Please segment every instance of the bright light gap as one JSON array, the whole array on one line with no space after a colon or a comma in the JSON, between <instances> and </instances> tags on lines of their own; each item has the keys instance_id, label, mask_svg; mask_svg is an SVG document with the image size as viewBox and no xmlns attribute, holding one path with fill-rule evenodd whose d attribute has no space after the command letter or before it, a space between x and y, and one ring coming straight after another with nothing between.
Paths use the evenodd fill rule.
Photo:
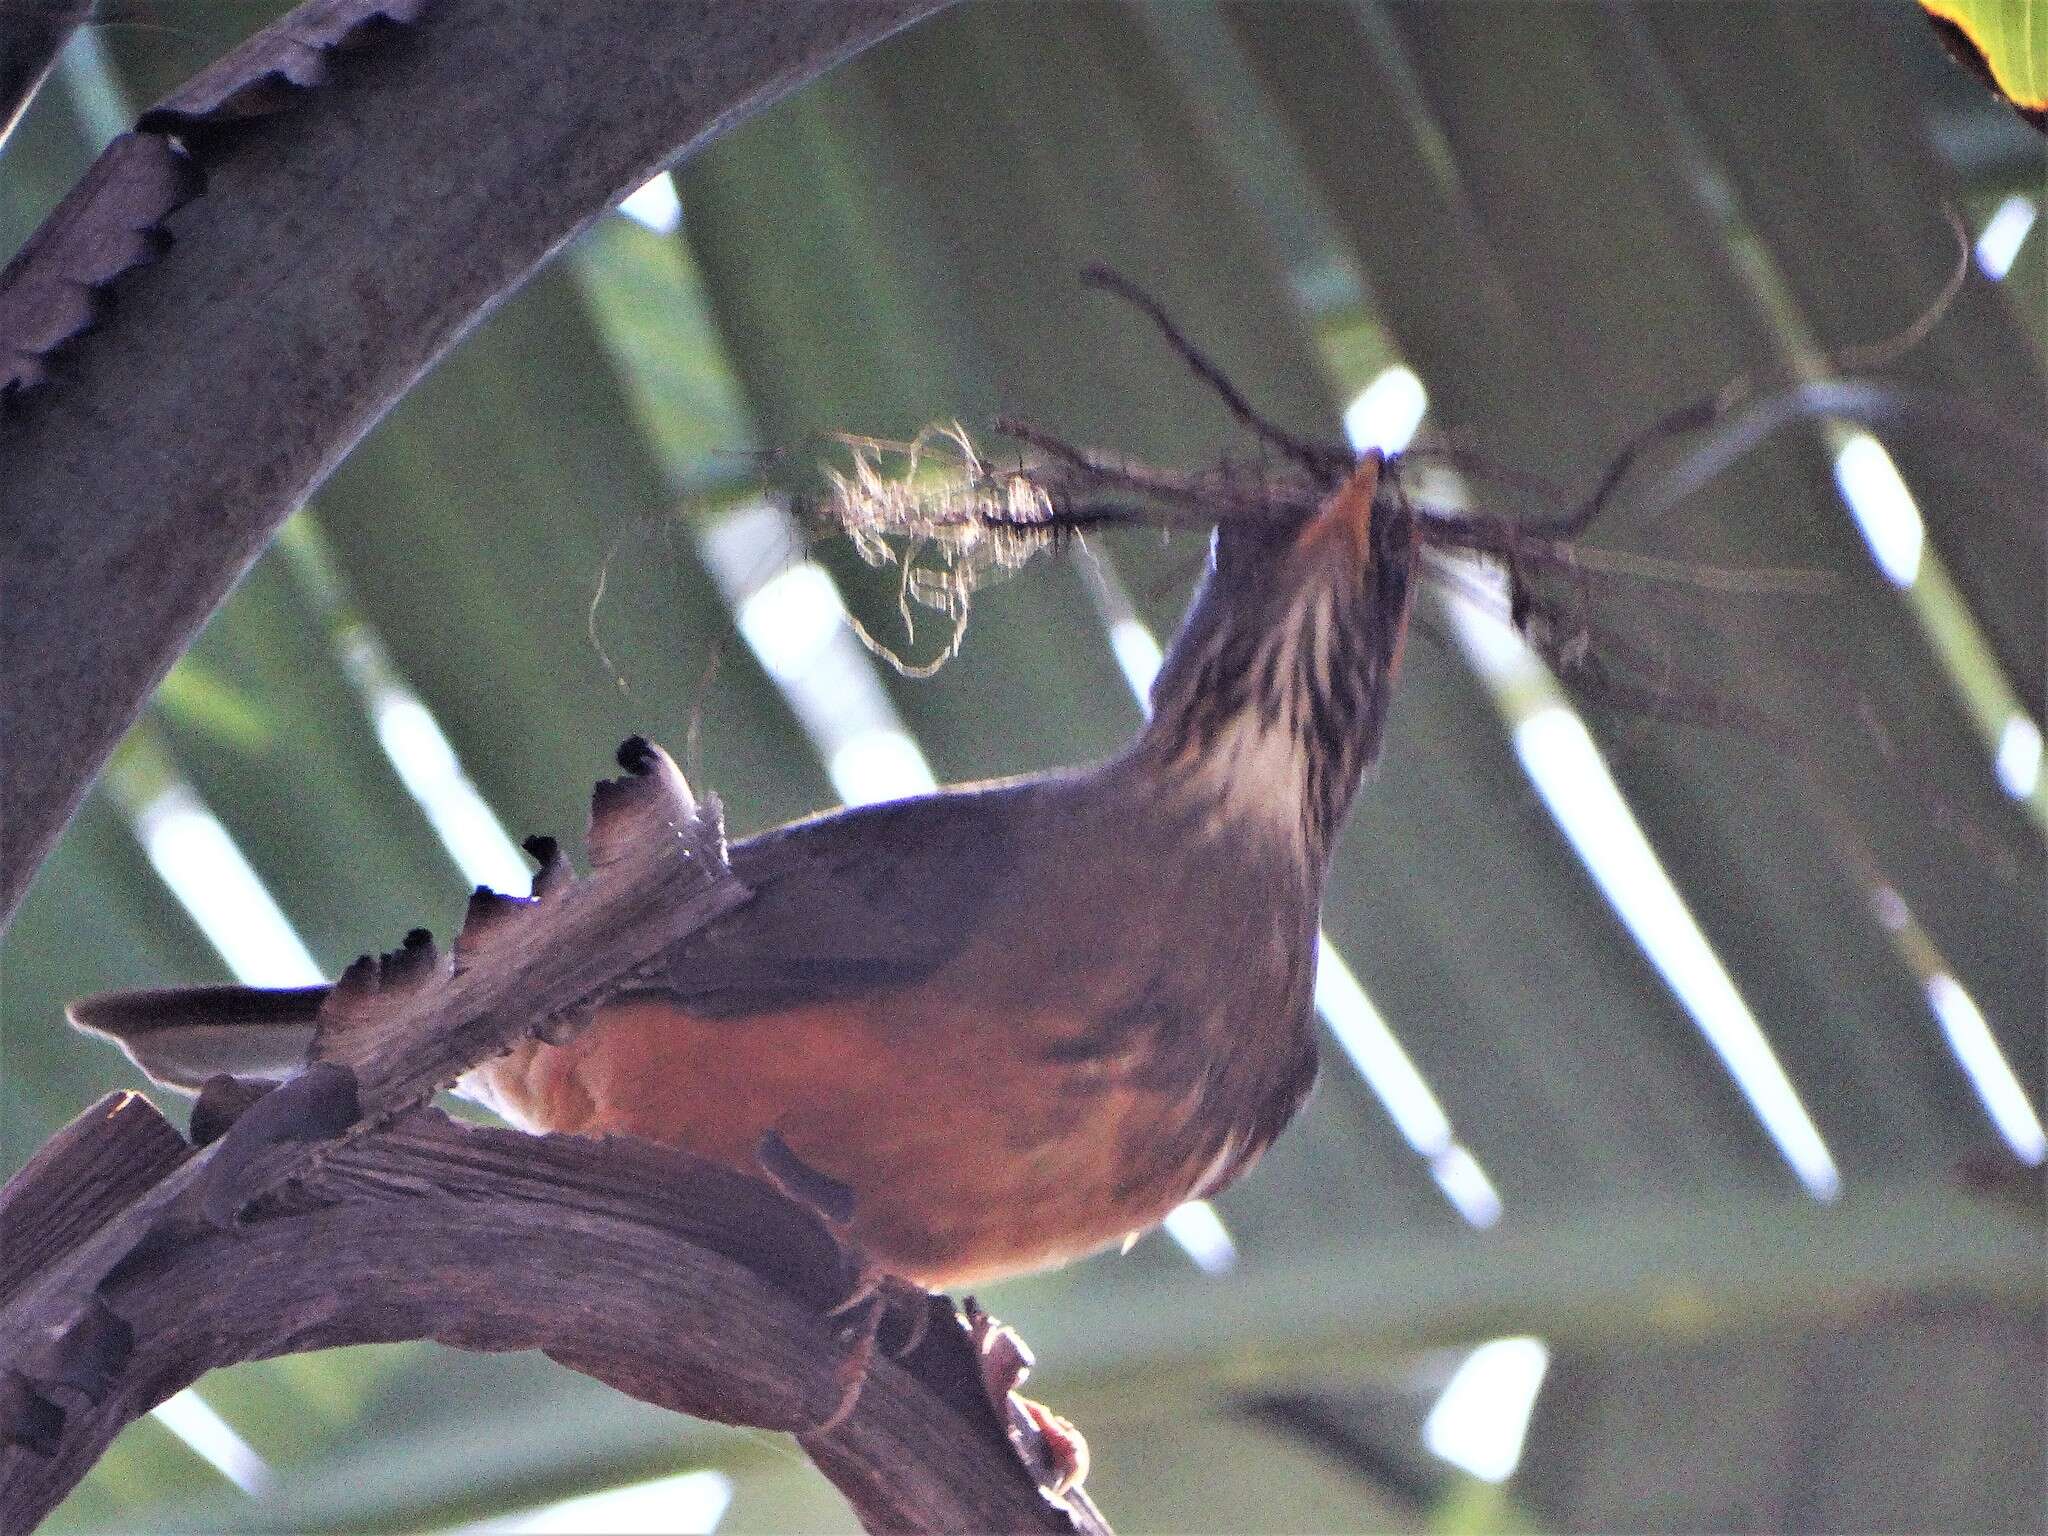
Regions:
<instances>
[{"instance_id":1,"label":"bright light gap","mask_svg":"<svg viewBox=\"0 0 2048 1536\"><path fill-rule=\"evenodd\" d=\"M1191 1200L1176 1208L1167 1215L1163 1224L1169 1236L1179 1245L1196 1267L1206 1274L1219 1275L1230 1271L1238 1261L1238 1250L1227 1228L1212 1205L1207 1200Z\"/></svg>"},{"instance_id":2,"label":"bright light gap","mask_svg":"<svg viewBox=\"0 0 2048 1536\"><path fill-rule=\"evenodd\" d=\"M2036 202L2025 194L2015 193L2005 198L1991 216L1975 243L1974 252L1979 269L1993 281L2002 280L2011 269L2030 231L2034 228L2039 212Z\"/></svg>"},{"instance_id":3,"label":"bright light gap","mask_svg":"<svg viewBox=\"0 0 2048 1536\"><path fill-rule=\"evenodd\" d=\"M1839 1191L1840 1172L1769 1044L1648 843L1580 719L1562 699L1547 668L1506 620L1505 582L1497 570L1474 563L1469 572L1470 593L1451 590L1445 604L1461 647L1512 721L1517 754L1548 809L1612 907L1731 1073L1772 1140L1814 1198L1831 1199ZM1880 477L1865 452L1849 456L1859 488Z\"/></svg>"},{"instance_id":4,"label":"bright light gap","mask_svg":"<svg viewBox=\"0 0 2048 1536\"><path fill-rule=\"evenodd\" d=\"M1424 1443L1433 1454L1488 1482L1504 1482L1519 1466L1531 1416L1547 1370L1549 1355L1544 1342L1531 1336L1493 1340L1474 1349L1461 1363L1431 1409L1422 1431Z\"/></svg>"},{"instance_id":5,"label":"bright light gap","mask_svg":"<svg viewBox=\"0 0 2048 1536\"><path fill-rule=\"evenodd\" d=\"M387 682L366 689L365 700L377 739L392 767L467 882L503 893L523 893L531 883L530 866L462 766L451 743L426 705L409 691Z\"/></svg>"},{"instance_id":6,"label":"bright light gap","mask_svg":"<svg viewBox=\"0 0 2048 1536\"><path fill-rule=\"evenodd\" d=\"M427 705L404 681L373 629L356 612L348 583L321 532L311 507L306 507L287 523L276 544L304 602L319 616L333 652L367 716L386 759L466 882L508 894L529 890L532 875L525 858L461 764L457 753Z\"/></svg>"},{"instance_id":7,"label":"bright light gap","mask_svg":"<svg viewBox=\"0 0 2048 1536\"><path fill-rule=\"evenodd\" d=\"M1887 578L1901 586L1917 586L1913 611L1925 642L1966 708L1993 731L2014 691L2002 673L1981 624L1933 558L1922 582L1920 542L1924 536L1916 510L1909 521L1897 515L1899 497L1888 484L1897 474L1886 457L1876 475L1877 493L1871 506L1850 505ZM1784 350L1811 385L1828 371L1819 341L1799 310L1782 271L1745 225L1733 200L1725 196L1712 199L1714 213L1726 224L1738 270L1758 305L1771 316ZM2039 196L2016 192L2000 202L1975 244L1979 267L1994 280L2007 274L2041 212ZM1839 448L1851 433L1842 422L1823 423L1829 442ZM2028 796L2035 821L2048 826L2048 804ZM1858 455L1876 464L1877 458L1860 449Z\"/></svg>"},{"instance_id":8,"label":"bright light gap","mask_svg":"<svg viewBox=\"0 0 2048 1536\"><path fill-rule=\"evenodd\" d=\"M742 634L770 675L788 685L799 682L845 624L846 613L835 582L825 568L809 560L785 567L745 597L738 605L737 620Z\"/></svg>"},{"instance_id":9,"label":"bright light gap","mask_svg":"<svg viewBox=\"0 0 2048 1536\"><path fill-rule=\"evenodd\" d=\"M1163 652L1159 642L1143 623L1133 618L1120 620L1110 628L1110 641L1115 658L1134 696L1148 709L1151 684L1163 664Z\"/></svg>"},{"instance_id":10,"label":"bright light gap","mask_svg":"<svg viewBox=\"0 0 2048 1536\"><path fill-rule=\"evenodd\" d=\"M1566 706L1554 703L1538 709L1514 727L1514 748L1547 807L1614 910L1730 1072L1769 1135L1809 1192L1817 1199L1831 1199L1840 1189L1840 1175L1829 1151L1758 1024L1688 910L1628 808L1582 722Z\"/></svg>"},{"instance_id":11,"label":"bright light gap","mask_svg":"<svg viewBox=\"0 0 2048 1536\"><path fill-rule=\"evenodd\" d=\"M1886 449L1868 432L1849 432L1836 453L1833 470L1838 490L1851 513L1875 562L1894 587L1910 588L1917 577L1925 544L1925 528L1912 496Z\"/></svg>"},{"instance_id":12,"label":"bright light gap","mask_svg":"<svg viewBox=\"0 0 2048 1536\"><path fill-rule=\"evenodd\" d=\"M1499 1219L1503 1209L1501 1196L1474 1154L1461 1143L1456 1143L1430 1159L1431 1176L1441 1191L1471 1226L1481 1229L1491 1228Z\"/></svg>"},{"instance_id":13,"label":"bright light gap","mask_svg":"<svg viewBox=\"0 0 2048 1536\"><path fill-rule=\"evenodd\" d=\"M1993 1124L2014 1155L2029 1165L2040 1166L2048 1156L2048 1134L1976 1003L1953 975L1942 971L1927 979L1926 996L1954 1056L1963 1068Z\"/></svg>"},{"instance_id":14,"label":"bright light gap","mask_svg":"<svg viewBox=\"0 0 2048 1536\"><path fill-rule=\"evenodd\" d=\"M682 207L672 175L665 171L658 173L621 201L616 211L658 234L674 234L682 225Z\"/></svg>"},{"instance_id":15,"label":"bright light gap","mask_svg":"<svg viewBox=\"0 0 2048 1536\"><path fill-rule=\"evenodd\" d=\"M733 1498L733 1483L724 1473L701 1470L603 1490L459 1528L454 1536L673 1536L706 1536L717 1529Z\"/></svg>"},{"instance_id":16,"label":"bright light gap","mask_svg":"<svg viewBox=\"0 0 2048 1536\"><path fill-rule=\"evenodd\" d=\"M1528 713L1517 729L1515 746L1548 806L1615 909L1715 1048L1793 1169L1816 1198L1830 1198L1839 1188L1839 1171L1757 1024L1655 857L1576 715L1559 701L1545 667L1509 625L1472 598L1458 595L1449 604L1458 635L1475 667L1503 695L1521 692ZM1917 577L1926 537L1916 505L1889 455L1868 432L1846 435L1834 461L1837 484L1881 570L1896 586L1909 587ZM1974 1004L1954 978L1943 974L1928 982L1929 1000L1957 1057L2008 1145L2029 1163L2043 1160L2043 1133L2038 1117ZM2014 712L2001 730L1995 765L2000 784L2013 798L2028 799L2039 783L2043 746L2038 725ZM1345 421L1355 447L1380 441L1388 429L1384 417L1368 408L1371 388L1356 399ZM1992 222L2009 232L1989 241L1995 256L2008 238L2014 251L2034 220L2031 201L2008 199ZM1911 920L1895 891L1879 892L1878 917L1894 935ZM1475 567L1473 585L1499 587L1498 574Z\"/></svg>"},{"instance_id":17,"label":"bright light gap","mask_svg":"<svg viewBox=\"0 0 2048 1536\"><path fill-rule=\"evenodd\" d=\"M325 976L226 829L188 785L175 782L133 812L131 823L150 863L239 981L250 986L285 988L319 984Z\"/></svg>"},{"instance_id":18,"label":"bright light gap","mask_svg":"<svg viewBox=\"0 0 2048 1536\"><path fill-rule=\"evenodd\" d=\"M821 759L837 793L847 805L877 803L929 792L938 787L929 763L901 719L849 625L844 600L828 570L804 559L775 570L775 563L802 543L800 530L786 512L764 502L742 507L702 532L699 545L706 564L731 607L743 638L792 710Z\"/></svg>"},{"instance_id":19,"label":"bright light gap","mask_svg":"<svg viewBox=\"0 0 2048 1536\"><path fill-rule=\"evenodd\" d=\"M170 1432L244 1494L255 1498L269 1491L274 1484L274 1474L265 1459L192 1388L187 1387L152 1409L152 1415Z\"/></svg>"},{"instance_id":20,"label":"bright light gap","mask_svg":"<svg viewBox=\"0 0 2048 1536\"><path fill-rule=\"evenodd\" d=\"M1699 962L1700 949L1681 936L1693 919L1681 911L1674 943L1692 952L1691 962L1677 962L1704 980L1705 993L1679 997L1714 1045L1804 1183L1823 1199L1840 1184L1832 1163L1816 1155L1816 1138L1783 1075L1760 1041L1743 1044L1756 1025L1717 967ZM1929 983L1929 996L1956 1057L2005 1140L2023 1160L2035 1161L2041 1127L2016 1077L1968 997L1950 976ZM1508 625L1474 598L1458 593L1448 602L1455 630L1476 668L1500 690L1525 690L1546 680L1539 661ZM2036 788L2042 755L2039 729L2023 714L2009 716L1999 749L1998 774L2008 793L2024 800ZM1573 742L1545 777L1569 799L1580 785L1579 799L1620 804L1618 788L1611 802L1592 780L1596 773L1611 785L1589 737ZM1640 897L1619 898L1595 875L1633 934L1670 925L1675 890L1663 896L1651 884ZM1873 916L1895 940L1917 926L1899 893L1887 885L1872 893ZM1608 857L1608 878L1629 882L1629 858ZM1597 840L1621 846L1640 836L1640 829ZM1775 1127L1764 1112L1763 1103L1776 1103L1782 1115ZM1719 1038L1705 1020L1718 1019L1734 1039ZM1579 812L1583 822L1606 813L1591 804ZM1632 861L1639 872L1643 856L1655 861L1646 844ZM1492 578L1480 571L1472 585L1486 587ZM1665 962L1651 956L1676 992ZM1536 713L1566 708L1552 701ZM1592 856L1581 849L1581 857L1591 869ZM1518 751L1529 744L1517 736Z\"/></svg>"},{"instance_id":21,"label":"bright light gap","mask_svg":"<svg viewBox=\"0 0 2048 1536\"><path fill-rule=\"evenodd\" d=\"M1343 413L1345 434L1354 448L1361 453L1373 447L1390 456L1406 450L1427 411L1428 395L1419 377L1407 367L1398 365L1385 369L1352 400Z\"/></svg>"},{"instance_id":22,"label":"bright light gap","mask_svg":"<svg viewBox=\"0 0 2048 1536\"><path fill-rule=\"evenodd\" d=\"M1314 999L1316 1008L1347 1055L1380 1098L1404 1139L1418 1155L1431 1160L1450 1150L1455 1138L1447 1113L1349 967L1324 934L1319 932L1317 969Z\"/></svg>"},{"instance_id":23,"label":"bright light gap","mask_svg":"<svg viewBox=\"0 0 2048 1536\"><path fill-rule=\"evenodd\" d=\"M2034 794L2040 783L2043 755L2043 737L2040 728L2027 716L2015 712L2008 717L2001 731L1995 758L1995 772L2001 786L2013 799L2026 800Z\"/></svg>"}]
</instances>

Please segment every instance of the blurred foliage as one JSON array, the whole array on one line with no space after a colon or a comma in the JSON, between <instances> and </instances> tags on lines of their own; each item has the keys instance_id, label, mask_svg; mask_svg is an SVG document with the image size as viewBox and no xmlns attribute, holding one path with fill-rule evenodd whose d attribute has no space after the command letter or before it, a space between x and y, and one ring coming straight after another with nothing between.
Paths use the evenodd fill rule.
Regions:
<instances>
[{"instance_id":1,"label":"blurred foliage","mask_svg":"<svg viewBox=\"0 0 2048 1536\"><path fill-rule=\"evenodd\" d=\"M1748 4L1603 8L1160 4L962 6L742 124L679 170L681 232L605 220L497 312L370 435L216 615L65 838L0 948L0 1153L12 1169L81 1105L133 1077L111 1052L62 1030L61 1002L98 988L223 979L224 967L145 862L127 812L173 775L204 796L327 968L460 913L464 883L370 728L366 675L415 689L508 829L578 836L588 786L628 731L700 744L692 770L743 833L832 802L830 780L774 682L737 637L696 535L738 500L813 482L824 436L1015 414L1080 441L1183 466L1256 451L1136 317L1074 281L1083 261L1109 261L1152 288L1263 410L1333 440L1344 403L1397 360L1427 381L1432 437L1581 490L1621 439L1671 405L1787 355L1786 313L1824 350L1891 334L1936 292L1955 254L1940 212L2039 187L2039 142L1941 59L1912 11ZM1495 704L1425 610L1379 771L1331 876L1328 927L1504 1195L1501 1227L1471 1232L1335 1048L1307 1114L1221 1209L1245 1258L1232 1275L1197 1277L1162 1238L999 1294L1041 1354L1035 1385L1090 1432L1105 1506L1123 1528L1531 1529L1626 1506L1628 1457L1664 1469L1657 1508L1684 1528L1686 1478L1761 1489L1780 1467L1723 1426L1695 1441L1613 1411L1595 1448L1538 1414L1528 1454L1545 1476L1420 1496L1401 1474L1417 1420L1359 1412L1341 1446L1247 1423L1239 1399L1376 1383L1427 1406L1427 1346L1533 1331L1598 1352L1617 1383L1674 1337L1725 1349L1732 1399L1789 1391L1770 1354L1730 1343L1751 1318L1789 1318L1813 1357L1894 1292L1972 1293L2038 1317L2039 1243L1946 1183L1946 1169L1991 1132L1837 834L1852 826L1978 1001L2036 1106L2043 1076L2040 831L1993 779L1982 731L1999 708L2041 714L2048 632L2037 486L2017 466L1959 452L1938 420L1886 435L1947 575L1939 623L1961 617L1996 706L1965 703L1914 607L1876 578L1831 485L1822 435L1797 428L1672 516L1605 527L1613 548L1680 561L1820 565L1841 577L1835 597L1767 603L1635 587L1601 592L1628 633L1801 722L1826 770L1810 780L1740 736L1596 716L1613 770L1843 1161L1849 1195L1825 1212L1803 1203L1725 1072L1599 898L1527 784ZM733 1529L808 1528L829 1505L790 1447L664 1417L536 1359L453 1356L421 1345L267 1362L210 1377L203 1394L277 1470L274 1494L250 1504L152 1420L131 1428L52 1522L52 1530L421 1529L699 1464L734 1473ZM942 780L1076 763L1112 750L1137 720L1079 562L1100 557L1164 634L1202 557L1197 539L1115 538L983 594L964 655L928 683L879 680ZM17 246L106 138L114 87L152 99L283 5L128 0L85 37L0 157L0 246ZM1904 1397L1958 1408L1953 1432L1823 1372L1833 1440L1770 1421L1813 1487L1879 1482L1853 1451L1858 1426L1921 1438L1954 1526L1995 1525L2011 1489L1984 1449L2035 1411L1956 1334L1949 1367L1901 1330L1844 1353L1875 1379L1906 1357L1923 1373ZM2045 239L2035 232L2003 285L1973 279L1902 382L2011 417L2041 400ZM892 630L892 582L831 542L811 550L874 629ZM1890 1508L1850 1504L1872 1524L1916 1525L1910 1477ZM1867 704L1899 751L1879 762L1855 712ZM1957 829L2015 854L2005 880ZM1777 311L1757 298L1757 253L1780 289Z\"/></svg>"},{"instance_id":2,"label":"blurred foliage","mask_svg":"<svg viewBox=\"0 0 2048 1536\"><path fill-rule=\"evenodd\" d=\"M2038 128L2048 131L2048 4L2040 0L1919 0L1932 19L1956 29L1974 68L1987 77L1990 85Z\"/></svg>"}]
</instances>

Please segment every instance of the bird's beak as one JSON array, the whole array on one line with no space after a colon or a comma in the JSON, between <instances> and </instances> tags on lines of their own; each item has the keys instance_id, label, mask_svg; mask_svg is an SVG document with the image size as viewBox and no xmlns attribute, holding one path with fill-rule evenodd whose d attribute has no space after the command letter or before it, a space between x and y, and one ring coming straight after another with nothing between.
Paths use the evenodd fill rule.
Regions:
<instances>
[{"instance_id":1,"label":"bird's beak","mask_svg":"<svg viewBox=\"0 0 2048 1536\"><path fill-rule=\"evenodd\" d=\"M1372 509L1384 462L1382 452L1373 448L1361 456L1352 475L1326 499L1302 529L1297 539L1304 549L1315 547L1341 549L1353 567L1361 570L1370 564Z\"/></svg>"}]
</instances>

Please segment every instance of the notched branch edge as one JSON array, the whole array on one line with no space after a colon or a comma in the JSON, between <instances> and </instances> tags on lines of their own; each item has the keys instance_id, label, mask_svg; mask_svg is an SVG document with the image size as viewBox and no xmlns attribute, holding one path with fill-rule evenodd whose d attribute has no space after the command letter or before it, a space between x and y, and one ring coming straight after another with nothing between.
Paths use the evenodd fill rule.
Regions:
<instances>
[{"instance_id":1,"label":"notched branch edge","mask_svg":"<svg viewBox=\"0 0 2048 1536\"><path fill-rule=\"evenodd\" d=\"M120 278L158 260L171 243L166 224L173 213L206 192L205 161L227 144L238 125L291 108L306 92L328 83L335 52L376 45L419 18L433 0L309 0L193 77L107 146L84 177L0 273L0 405L47 380L53 356L96 326L110 289Z\"/></svg>"}]
</instances>

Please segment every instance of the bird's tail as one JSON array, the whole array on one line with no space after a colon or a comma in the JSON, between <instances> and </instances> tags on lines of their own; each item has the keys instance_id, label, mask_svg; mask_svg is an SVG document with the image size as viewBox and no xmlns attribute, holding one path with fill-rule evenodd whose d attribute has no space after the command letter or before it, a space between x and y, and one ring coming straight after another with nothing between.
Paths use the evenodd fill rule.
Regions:
<instances>
[{"instance_id":1,"label":"bird's tail","mask_svg":"<svg viewBox=\"0 0 2048 1536\"><path fill-rule=\"evenodd\" d=\"M281 990L228 986L105 993L69 1004L66 1014L74 1027L115 1041L154 1082L195 1092L211 1077L222 1072L241 1077L284 1079L305 1065L312 1045L316 1015L329 990L325 985Z\"/></svg>"}]
</instances>

